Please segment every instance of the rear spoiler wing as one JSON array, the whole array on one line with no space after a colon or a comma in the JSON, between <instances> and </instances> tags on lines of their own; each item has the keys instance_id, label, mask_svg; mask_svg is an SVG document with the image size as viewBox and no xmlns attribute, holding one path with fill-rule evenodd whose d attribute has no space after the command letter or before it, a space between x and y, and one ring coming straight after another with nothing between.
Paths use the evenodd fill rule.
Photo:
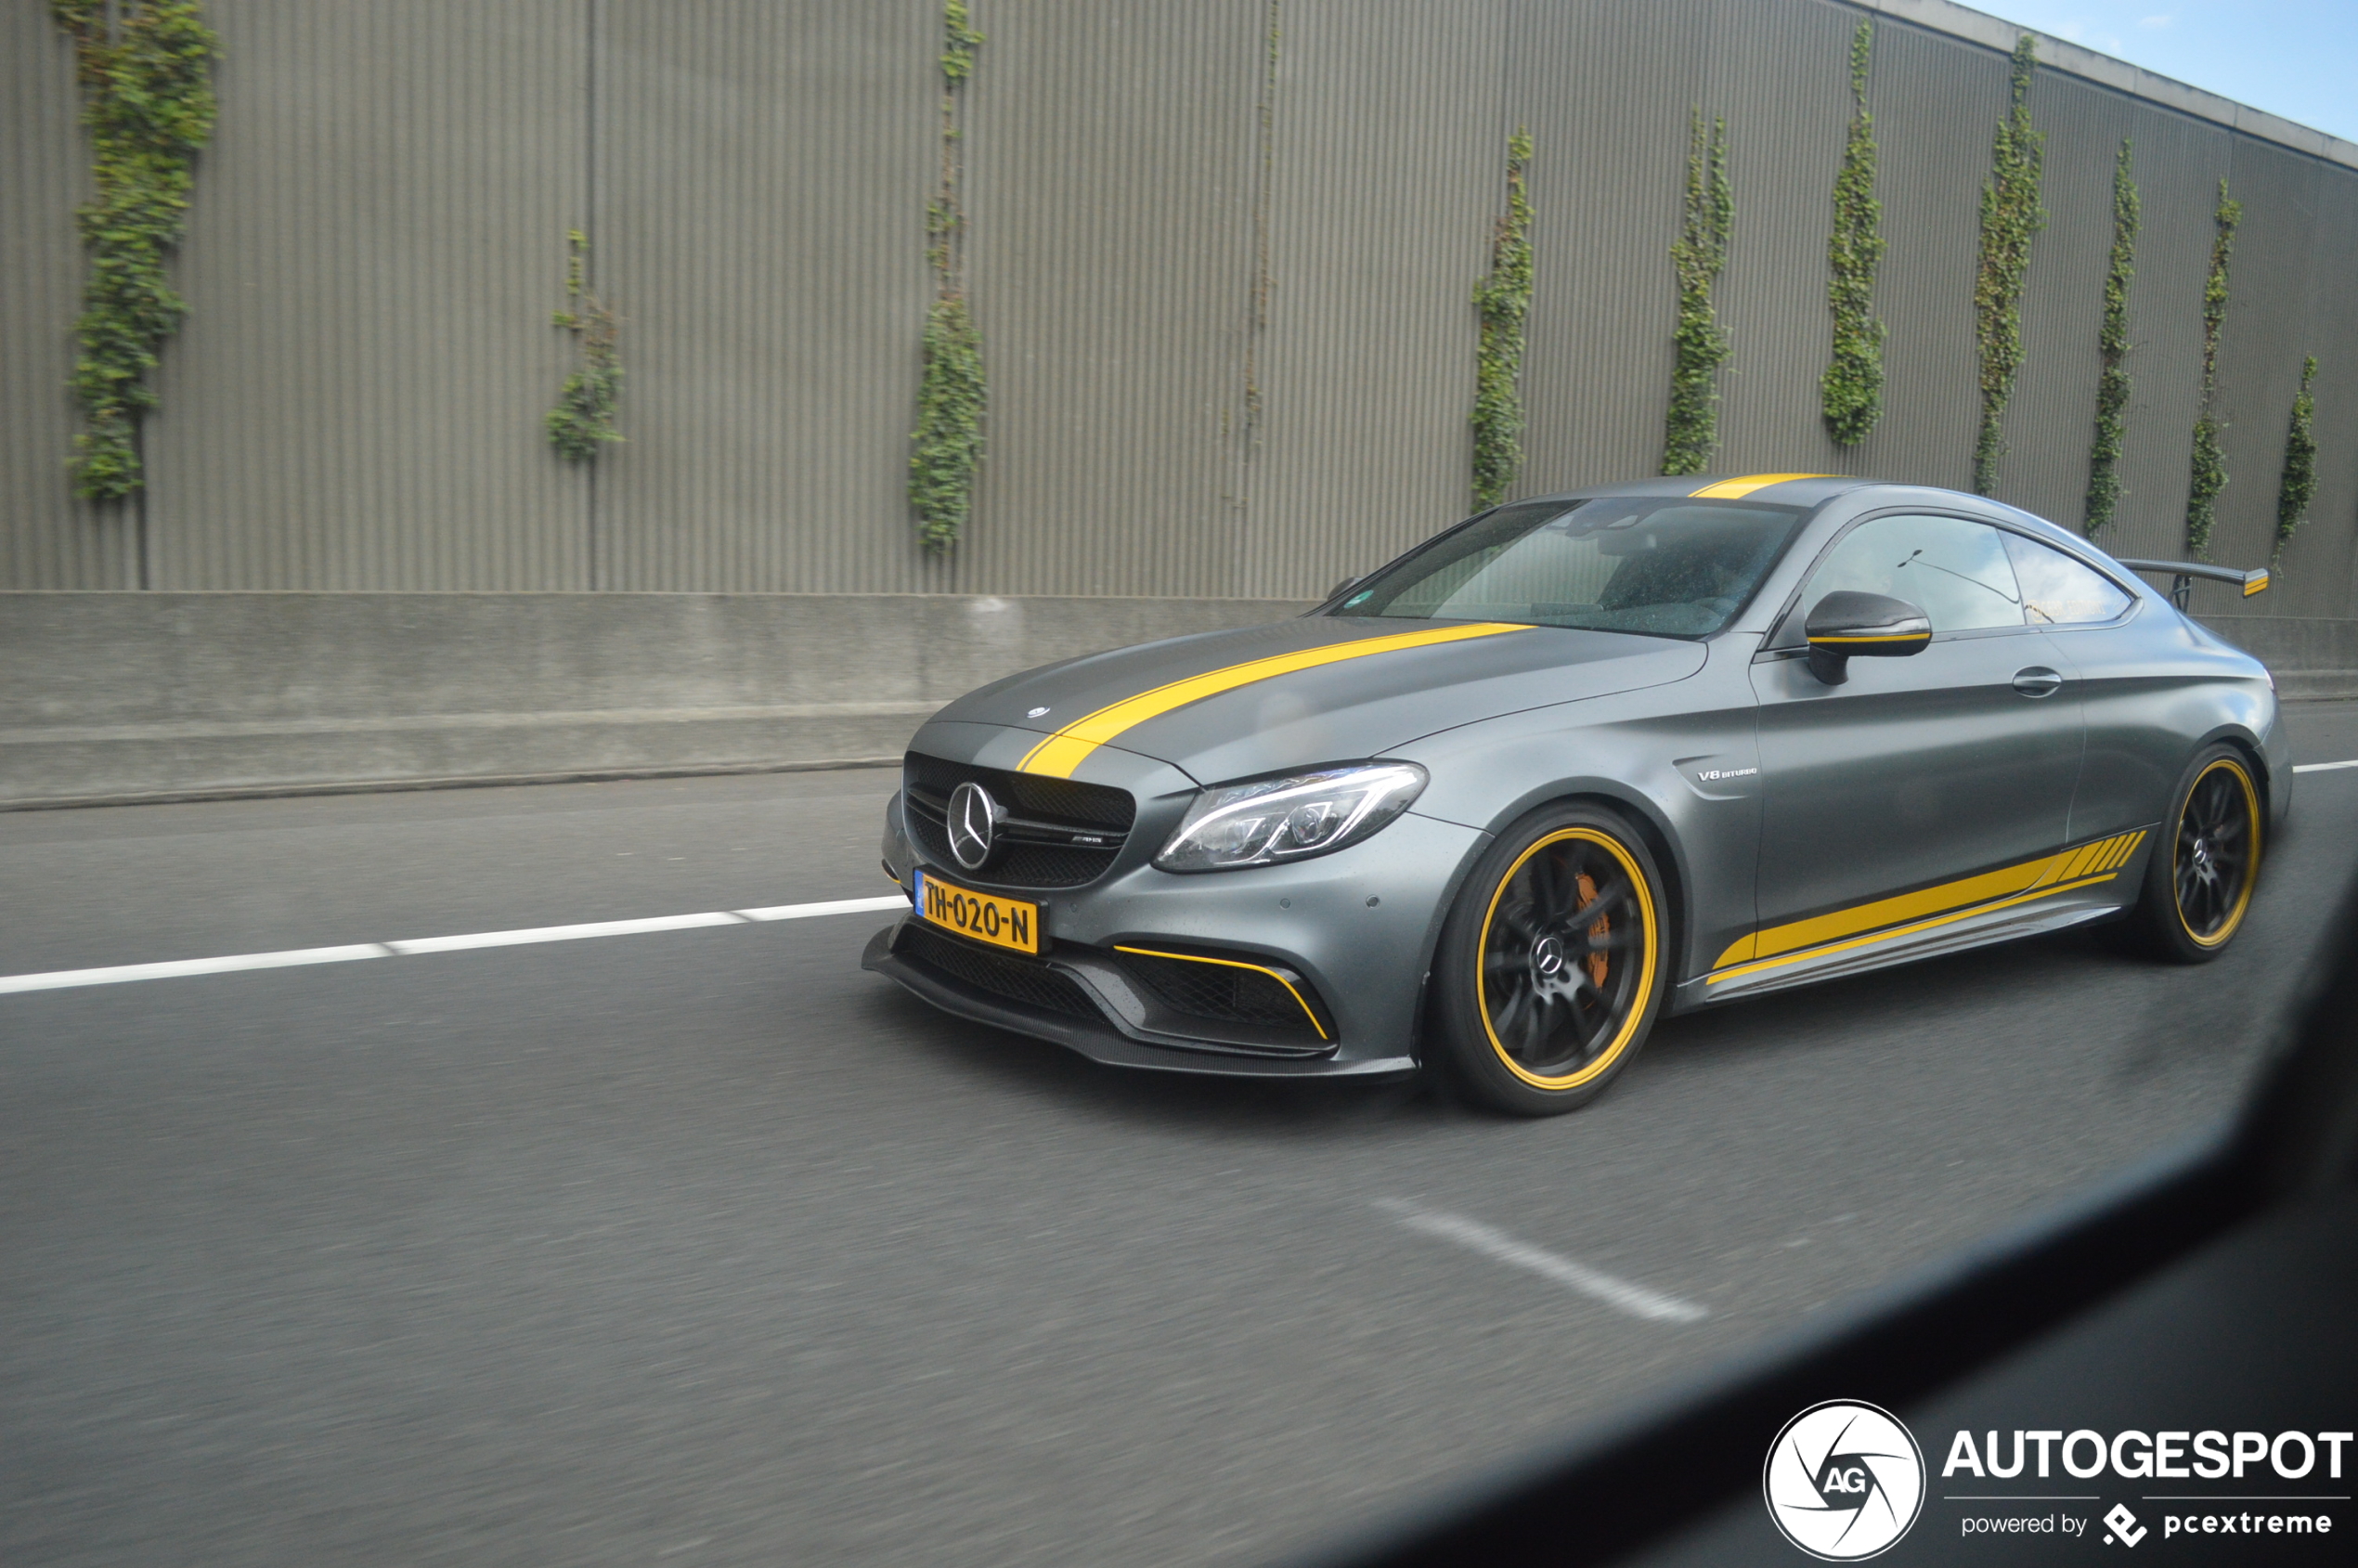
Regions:
<instances>
[{"instance_id":1,"label":"rear spoiler wing","mask_svg":"<svg viewBox=\"0 0 2358 1568\"><path fill-rule=\"evenodd\" d=\"M2178 608L2186 608L2193 580L2197 577L2237 585L2245 598L2265 591L2270 587L2271 574L2269 568L2240 570L2209 564L2119 558L2118 564L2134 572L2170 575L2173 577L2170 596Z\"/></svg>"}]
</instances>

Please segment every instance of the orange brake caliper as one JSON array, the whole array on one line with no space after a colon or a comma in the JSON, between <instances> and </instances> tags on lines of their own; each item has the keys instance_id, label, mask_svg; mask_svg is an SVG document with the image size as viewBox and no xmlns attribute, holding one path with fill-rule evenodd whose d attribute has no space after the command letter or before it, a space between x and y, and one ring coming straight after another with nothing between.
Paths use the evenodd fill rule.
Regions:
<instances>
[{"instance_id":1,"label":"orange brake caliper","mask_svg":"<svg viewBox=\"0 0 2358 1568\"><path fill-rule=\"evenodd\" d=\"M1597 952L1589 955L1585 961L1592 982L1601 991L1604 984L1608 967L1608 960L1604 953ZM1584 905L1595 900L1597 891L1593 879L1586 873L1576 875L1576 887L1579 899ZM1600 940L1610 933L1610 918L1601 914L1588 929L1588 936Z\"/></svg>"}]
</instances>

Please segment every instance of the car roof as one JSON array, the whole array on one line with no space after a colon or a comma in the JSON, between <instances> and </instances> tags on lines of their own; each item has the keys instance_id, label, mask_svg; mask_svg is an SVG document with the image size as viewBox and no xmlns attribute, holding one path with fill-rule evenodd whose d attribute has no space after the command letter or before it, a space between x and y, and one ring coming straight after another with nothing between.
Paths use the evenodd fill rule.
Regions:
<instances>
[{"instance_id":1,"label":"car roof","mask_svg":"<svg viewBox=\"0 0 2358 1568\"><path fill-rule=\"evenodd\" d=\"M1720 499L1756 499L1771 504L1811 510L1835 498L1872 490L1889 491L1894 503L1950 506L1996 521L2011 522L2052 541L2086 552L2094 549L2085 539L2048 519L1992 499L1933 486L1846 475L1776 473L1652 477L1617 484L1592 486L1525 499L1564 503L1615 497L1666 499L1685 497Z\"/></svg>"},{"instance_id":2,"label":"car roof","mask_svg":"<svg viewBox=\"0 0 2358 1568\"><path fill-rule=\"evenodd\" d=\"M1886 481L1822 473L1775 473L1691 475L1653 477L1616 484L1589 486L1529 499L1575 501L1611 497L1739 499L1755 496L1779 505L1810 507L1849 491L1888 485Z\"/></svg>"}]
</instances>

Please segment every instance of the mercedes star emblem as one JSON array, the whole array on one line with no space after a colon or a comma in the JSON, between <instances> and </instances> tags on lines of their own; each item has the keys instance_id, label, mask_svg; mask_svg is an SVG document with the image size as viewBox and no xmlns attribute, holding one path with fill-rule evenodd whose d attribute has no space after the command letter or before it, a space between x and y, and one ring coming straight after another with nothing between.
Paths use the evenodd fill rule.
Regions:
<instances>
[{"instance_id":1,"label":"mercedes star emblem","mask_svg":"<svg viewBox=\"0 0 2358 1568\"><path fill-rule=\"evenodd\" d=\"M981 870L992 855L997 826L1005 815L1004 810L978 784L970 782L960 784L951 797L948 813L948 831L952 853L961 866L970 871Z\"/></svg>"}]
</instances>

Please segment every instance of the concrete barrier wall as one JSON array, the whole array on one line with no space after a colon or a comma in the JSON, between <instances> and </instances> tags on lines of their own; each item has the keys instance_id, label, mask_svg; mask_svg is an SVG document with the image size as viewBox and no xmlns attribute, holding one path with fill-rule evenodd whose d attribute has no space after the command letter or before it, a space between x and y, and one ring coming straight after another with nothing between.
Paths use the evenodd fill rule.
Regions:
<instances>
[{"instance_id":1,"label":"concrete barrier wall","mask_svg":"<svg viewBox=\"0 0 2358 1568\"><path fill-rule=\"evenodd\" d=\"M0 593L0 807L214 795L775 769L892 760L925 717L974 686L1036 665L1142 641L1266 622L1309 607L1300 601L932 595L589 594L36 591ZM2272 665L2287 697L2358 697L2358 620L2221 616L2205 621Z\"/></svg>"},{"instance_id":2,"label":"concrete barrier wall","mask_svg":"<svg viewBox=\"0 0 2358 1568\"><path fill-rule=\"evenodd\" d=\"M0 592L0 806L430 784L746 771L896 758L924 718L972 687L1035 665L1138 641L1265 622L1308 607L1295 601L889 595L162 592Z\"/></svg>"}]
</instances>

